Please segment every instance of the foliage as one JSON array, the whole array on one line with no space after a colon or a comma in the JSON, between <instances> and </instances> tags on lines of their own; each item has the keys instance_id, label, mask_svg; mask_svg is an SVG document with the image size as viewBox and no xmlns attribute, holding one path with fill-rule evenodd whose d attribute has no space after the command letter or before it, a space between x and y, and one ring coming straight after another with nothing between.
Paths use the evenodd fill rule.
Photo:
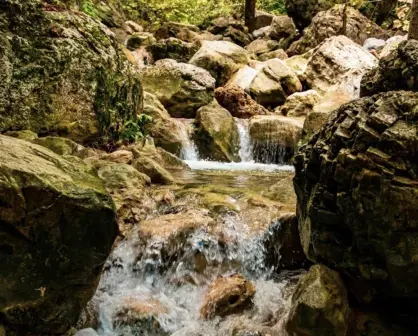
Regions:
<instances>
[{"instance_id":1,"label":"foliage","mask_svg":"<svg viewBox=\"0 0 418 336\"><path fill-rule=\"evenodd\" d=\"M119 136L120 140L124 141L129 143L136 142L143 138L147 135L147 125L152 122L152 117L144 114L138 115L137 121L128 121L124 124Z\"/></svg>"},{"instance_id":2,"label":"foliage","mask_svg":"<svg viewBox=\"0 0 418 336\"><path fill-rule=\"evenodd\" d=\"M285 0L258 0L257 2L257 6L259 10L262 10L270 13L279 14L286 14L286 11Z\"/></svg>"}]
</instances>

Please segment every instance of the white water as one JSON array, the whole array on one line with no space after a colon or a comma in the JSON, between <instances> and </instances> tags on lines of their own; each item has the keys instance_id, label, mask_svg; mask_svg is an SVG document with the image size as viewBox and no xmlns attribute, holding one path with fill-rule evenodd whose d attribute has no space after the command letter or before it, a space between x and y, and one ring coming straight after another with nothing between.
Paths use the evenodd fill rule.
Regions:
<instances>
[{"instance_id":1,"label":"white water","mask_svg":"<svg viewBox=\"0 0 418 336\"><path fill-rule=\"evenodd\" d=\"M193 119L175 119L178 121L179 129L183 144L181 152L181 159L185 160L198 161L199 159L198 152L196 146L194 142L191 138L191 134L193 129Z\"/></svg>"},{"instance_id":2,"label":"white water","mask_svg":"<svg viewBox=\"0 0 418 336\"><path fill-rule=\"evenodd\" d=\"M291 165L283 165L267 164L251 162L243 162L237 163L233 162L229 163L225 162L207 161L201 161L185 160L186 164L193 170L216 170L239 171L253 171L257 170L266 172L285 171L293 172L295 168Z\"/></svg>"},{"instance_id":3,"label":"white water","mask_svg":"<svg viewBox=\"0 0 418 336\"><path fill-rule=\"evenodd\" d=\"M235 121L238 129L239 137L239 146L240 144L239 155L242 163L243 162L254 162L253 155L253 149L252 142L249 130L249 120L247 119L243 119L235 118Z\"/></svg>"}]
</instances>

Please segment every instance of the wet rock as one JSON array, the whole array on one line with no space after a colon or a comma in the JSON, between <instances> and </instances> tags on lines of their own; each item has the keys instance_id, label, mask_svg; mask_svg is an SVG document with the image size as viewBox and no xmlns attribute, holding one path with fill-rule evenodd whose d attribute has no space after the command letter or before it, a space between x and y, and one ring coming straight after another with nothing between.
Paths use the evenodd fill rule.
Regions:
<instances>
[{"instance_id":1,"label":"wet rock","mask_svg":"<svg viewBox=\"0 0 418 336\"><path fill-rule=\"evenodd\" d=\"M237 86L233 85L226 85L228 86L217 88L215 91L215 97L219 104L230 112L233 117L242 118L250 118L255 115L263 115L268 114L268 110L267 110L262 106L252 99L250 95L246 93L243 89Z\"/></svg>"},{"instance_id":2,"label":"wet rock","mask_svg":"<svg viewBox=\"0 0 418 336\"><path fill-rule=\"evenodd\" d=\"M256 11L255 20L254 26L255 30L268 26L270 26L273 20L274 16L275 15L262 11L258 11L260 10Z\"/></svg>"},{"instance_id":3,"label":"wet rock","mask_svg":"<svg viewBox=\"0 0 418 336\"><path fill-rule=\"evenodd\" d=\"M200 49L193 57L189 63L207 70L216 80L216 86L222 86L227 82L235 72L246 65L250 62L250 55L246 50L228 41L203 41Z\"/></svg>"},{"instance_id":4,"label":"wet rock","mask_svg":"<svg viewBox=\"0 0 418 336\"><path fill-rule=\"evenodd\" d=\"M318 13L313 20L310 26L305 30L302 38L292 44L290 48L287 50L288 54L293 55L304 53L320 44L328 38L340 35L342 27L342 14L344 9L344 5L338 5L326 11ZM357 10L349 6L347 10L347 37L361 46L367 39L371 37L387 39L389 37L387 33L375 23L364 16Z\"/></svg>"},{"instance_id":5,"label":"wet rock","mask_svg":"<svg viewBox=\"0 0 418 336\"><path fill-rule=\"evenodd\" d=\"M24 130L20 131L9 131L4 133L4 135L28 141L32 141L38 138L38 135L35 133L29 130Z\"/></svg>"},{"instance_id":6,"label":"wet rock","mask_svg":"<svg viewBox=\"0 0 418 336\"><path fill-rule=\"evenodd\" d=\"M58 137L45 137L43 138L38 138L32 141L34 143L49 149L59 155L71 155L76 156L84 159L87 155L87 149L81 145L80 145L69 139Z\"/></svg>"},{"instance_id":7,"label":"wet rock","mask_svg":"<svg viewBox=\"0 0 418 336\"><path fill-rule=\"evenodd\" d=\"M279 49L269 52L263 53L258 56L259 61L267 61L271 59L275 59L276 58L281 60L285 60L289 57L283 49Z\"/></svg>"},{"instance_id":8,"label":"wet rock","mask_svg":"<svg viewBox=\"0 0 418 336\"><path fill-rule=\"evenodd\" d=\"M267 253L267 264L277 270L281 269L294 270L302 268L307 262L303 249L301 245L298 227L298 220L295 213L286 213L281 215L271 227L266 235L264 242Z\"/></svg>"},{"instance_id":9,"label":"wet rock","mask_svg":"<svg viewBox=\"0 0 418 336\"><path fill-rule=\"evenodd\" d=\"M313 107L320 101L321 97L316 90L309 90L307 91L293 94L287 98L284 105L277 109L277 111L286 116L298 117L303 116L307 116L313 111Z\"/></svg>"},{"instance_id":10,"label":"wet rock","mask_svg":"<svg viewBox=\"0 0 418 336\"><path fill-rule=\"evenodd\" d=\"M83 13L72 11L45 11L41 2L34 0L5 1L2 11L4 18L0 26L0 71L3 75L0 87L0 132L25 129L40 133L52 133L66 136L79 143L95 141L102 133L135 118L142 110L142 92L140 79L134 66L130 62L112 32L105 26Z\"/></svg>"},{"instance_id":11,"label":"wet rock","mask_svg":"<svg viewBox=\"0 0 418 336\"><path fill-rule=\"evenodd\" d=\"M257 56L261 54L267 53L274 50L279 48L279 44L277 41L271 40L257 39L252 42L248 45L246 46L246 50L251 53L255 54Z\"/></svg>"},{"instance_id":12,"label":"wet rock","mask_svg":"<svg viewBox=\"0 0 418 336\"><path fill-rule=\"evenodd\" d=\"M316 0L286 0L286 6L287 14L292 17L297 27L302 31L305 27L309 26L312 20L316 14L322 11L325 11L331 8L336 4L344 3L344 0L324 0L320 1Z\"/></svg>"},{"instance_id":13,"label":"wet rock","mask_svg":"<svg viewBox=\"0 0 418 336\"><path fill-rule=\"evenodd\" d=\"M2 323L18 331L23 326L25 330L35 333L51 333L62 334L76 322L81 309L91 298L95 292L103 264L107 258L118 231L114 205L103 184L91 167L77 161L71 162L43 147L22 140L0 135L0 223L9 229L0 233L0 261L3 269L0 275L0 290ZM9 279L20 279L13 282Z\"/></svg>"},{"instance_id":14,"label":"wet rock","mask_svg":"<svg viewBox=\"0 0 418 336\"><path fill-rule=\"evenodd\" d=\"M187 42L194 42L199 39L199 31L200 31L198 27L193 25L175 22L164 22L161 26L154 34L158 40L171 38L173 37L181 40Z\"/></svg>"},{"instance_id":15,"label":"wet rock","mask_svg":"<svg viewBox=\"0 0 418 336\"><path fill-rule=\"evenodd\" d=\"M278 163L283 163L288 162L292 158L294 154L301 136L302 128L302 123L299 121L291 118L280 116L256 116L250 119L250 134L254 144L254 157L257 162Z\"/></svg>"},{"instance_id":16,"label":"wet rock","mask_svg":"<svg viewBox=\"0 0 418 336\"><path fill-rule=\"evenodd\" d=\"M171 37L173 38L163 39L165 40L160 40L152 44L147 48L150 52L152 56L154 61L156 61L169 58L181 62L187 63L199 49L201 44L197 43L193 43L185 42L179 39Z\"/></svg>"},{"instance_id":17,"label":"wet rock","mask_svg":"<svg viewBox=\"0 0 418 336\"><path fill-rule=\"evenodd\" d=\"M229 277L221 277L214 281L209 287L205 297L203 305L200 311L201 317L205 319L210 319L216 316L226 316L232 314L241 312L252 305L252 299L255 293L255 286L241 275L237 274Z\"/></svg>"},{"instance_id":18,"label":"wet rock","mask_svg":"<svg viewBox=\"0 0 418 336\"><path fill-rule=\"evenodd\" d=\"M294 211L296 210L296 195L293 186L293 176L289 176L282 179L278 182L270 187L268 190L267 197L271 198L280 202L284 204L291 204L295 206Z\"/></svg>"},{"instance_id":19,"label":"wet rock","mask_svg":"<svg viewBox=\"0 0 418 336\"><path fill-rule=\"evenodd\" d=\"M286 330L291 336L324 335L347 336L350 324L351 312L348 303L346 289L338 273L322 265L316 265L311 268L307 274L303 275L298 284L292 297L291 309L289 315L286 325Z\"/></svg>"},{"instance_id":20,"label":"wet rock","mask_svg":"<svg viewBox=\"0 0 418 336\"><path fill-rule=\"evenodd\" d=\"M292 19L284 14L279 16L275 16L270 27L268 34L269 38L278 42L280 48L287 49L290 45L298 36L298 32L294 23Z\"/></svg>"},{"instance_id":21,"label":"wet rock","mask_svg":"<svg viewBox=\"0 0 418 336\"><path fill-rule=\"evenodd\" d=\"M399 44L398 48L393 50L389 55L380 59L379 66L366 73L362 79L361 84L361 97L368 96L381 92L396 90L405 90L418 91L418 81L416 80L418 72L418 41L414 40L408 40Z\"/></svg>"},{"instance_id":22,"label":"wet rock","mask_svg":"<svg viewBox=\"0 0 418 336\"><path fill-rule=\"evenodd\" d=\"M314 136L295 158L296 176L294 181L298 200L298 213L302 244L307 257L312 261L320 261L335 268L344 275L348 287L360 302L369 302L375 299L392 301L401 300L415 305L417 294L418 264L412 256L415 252L417 226L416 205L418 201L417 160L418 147L416 114L410 113L418 107L418 93L400 91L381 94L357 100L343 106L331 114L329 119L318 134Z\"/></svg>"},{"instance_id":23,"label":"wet rock","mask_svg":"<svg viewBox=\"0 0 418 336\"><path fill-rule=\"evenodd\" d=\"M174 176L157 162L149 157L142 156L133 162L133 166L140 172L146 175L151 179L152 183L161 184L172 184L176 182Z\"/></svg>"},{"instance_id":24,"label":"wet rock","mask_svg":"<svg viewBox=\"0 0 418 336\"><path fill-rule=\"evenodd\" d=\"M94 329L90 328L85 328L87 329L83 329L76 332L74 336L98 336L97 332Z\"/></svg>"},{"instance_id":25,"label":"wet rock","mask_svg":"<svg viewBox=\"0 0 418 336\"><path fill-rule=\"evenodd\" d=\"M316 90L320 93L326 93L331 87L336 85L345 86L353 83L357 84L357 92L352 92L353 95L358 97L358 84L362 76L366 71L371 69L376 66L377 60L374 56L352 41L344 36L330 37L318 47L314 52L311 58L309 59L305 73L307 83L311 88Z\"/></svg>"},{"instance_id":26,"label":"wet rock","mask_svg":"<svg viewBox=\"0 0 418 336\"><path fill-rule=\"evenodd\" d=\"M195 141L199 150L200 157L204 159L208 159L217 161L230 162L238 160L238 155L236 147L238 136L238 132L232 115L215 100L210 104L202 108L197 112L196 123Z\"/></svg>"},{"instance_id":27,"label":"wet rock","mask_svg":"<svg viewBox=\"0 0 418 336\"><path fill-rule=\"evenodd\" d=\"M215 81L207 71L191 64L179 63L173 60L166 59L158 61L153 66L146 68L142 75L144 90L153 94L158 98L168 111L172 117L194 118L198 109L212 101L215 85Z\"/></svg>"},{"instance_id":28,"label":"wet rock","mask_svg":"<svg viewBox=\"0 0 418 336\"><path fill-rule=\"evenodd\" d=\"M141 32L139 33L135 33L128 38L126 42L126 46L129 50L133 51L140 48L141 47L148 46L152 45L156 43L156 39L152 33L145 32Z\"/></svg>"},{"instance_id":29,"label":"wet rock","mask_svg":"<svg viewBox=\"0 0 418 336\"><path fill-rule=\"evenodd\" d=\"M312 111L306 118L303 125L302 135L301 142L304 144L308 142L314 134L316 134L322 127L327 121L331 113L327 112L320 112Z\"/></svg>"},{"instance_id":30,"label":"wet rock","mask_svg":"<svg viewBox=\"0 0 418 336\"><path fill-rule=\"evenodd\" d=\"M266 62L263 68L257 74L249 86L249 91L252 97L260 104L266 107L275 107L284 103L287 97L288 96L294 93L302 90L302 85L294 72L282 61L278 59L273 59Z\"/></svg>"}]
</instances>

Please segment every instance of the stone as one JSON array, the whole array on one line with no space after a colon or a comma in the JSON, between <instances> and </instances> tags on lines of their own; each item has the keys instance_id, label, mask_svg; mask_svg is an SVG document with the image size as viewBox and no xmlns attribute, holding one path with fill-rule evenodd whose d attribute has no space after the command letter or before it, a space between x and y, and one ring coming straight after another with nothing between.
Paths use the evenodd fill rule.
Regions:
<instances>
[{"instance_id":1,"label":"stone","mask_svg":"<svg viewBox=\"0 0 418 336\"><path fill-rule=\"evenodd\" d=\"M247 90L257 74L262 69L264 65L260 62L252 62L249 66L245 66L236 72L230 79L225 86L237 86L245 90Z\"/></svg>"},{"instance_id":2,"label":"stone","mask_svg":"<svg viewBox=\"0 0 418 336\"><path fill-rule=\"evenodd\" d=\"M152 183L159 184L171 184L176 183L175 179L171 173L150 157L143 156L137 159L133 162L133 166L140 172L146 175L150 178Z\"/></svg>"},{"instance_id":3,"label":"stone","mask_svg":"<svg viewBox=\"0 0 418 336\"><path fill-rule=\"evenodd\" d=\"M187 42L194 42L199 39L199 33L200 31L198 27L193 25L189 24L174 22L164 22L158 29L154 34L157 40L166 39L173 37L181 40Z\"/></svg>"},{"instance_id":4,"label":"stone","mask_svg":"<svg viewBox=\"0 0 418 336\"><path fill-rule=\"evenodd\" d=\"M255 15L255 19L254 26L255 30L268 26L270 26L273 20L274 16L274 15L263 11L257 10Z\"/></svg>"},{"instance_id":5,"label":"stone","mask_svg":"<svg viewBox=\"0 0 418 336\"><path fill-rule=\"evenodd\" d=\"M356 88L351 89L353 98L358 98L359 94L359 85L362 75L377 65L377 59L371 54L345 36L336 36L325 40L314 52L308 62L305 73L306 81L310 88L317 90L321 94L325 93L334 85L346 86L350 84L355 85Z\"/></svg>"},{"instance_id":6,"label":"stone","mask_svg":"<svg viewBox=\"0 0 418 336\"><path fill-rule=\"evenodd\" d=\"M327 112L320 112L312 111L306 118L303 125L302 135L301 140L302 144L308 143L312 136L316 134L322 127L327 121L331 113Z\"/></svg>"},{"instance_id":7,"label":"stone","mask_svg":"<svg viewBox=\"0 0 418 336\"><path fill-rule=\"evenodd\" d=\"M293 270L301 269L307 262L303 249L301 245L298 227L298 220L295 213L284 213L277 219L269 229L264 239L264 245L267 252L267 265L273 268L278 272L280 269ZM289 179L287 177L278 183L282 185L287 183ZM292 190L293 188L293 183L291 182ZM279 189L280 185L275 186Z\"/></svg>"},{"instance_id":8,"label":"stone","mask_svg":"<svg viewBox=\"0 0 418 336\"><path fill-rule=\"evenodd\" d=\"M43 4L36 0L18 1L6 1L2 9L2 19L0 25L0 72L2 76L0 87L0 133L12 130L30 130L36 133L63 135L79 143L90 143L98 140L104 133L112 137L112 130L130 120L135 121L137 116L142 110L142 92L140 79L136 69L127 57L111 31L96 20L80 12L44 10Z\"/></svg>"},{"instance_id":9,"label":"stone","mask_svg":"<svg viewBox=\"0 0 418 336\"><path fill-rule=\"evenodd\" d=\"M301 81L305 81L305 74L308 62L312 55L315 50L313 49L304 54L293 56L289 58L284 60L285 64L293 70Z\"/></svg>"},{"instance_id":10,"label":"stone","mask_svg":"<svg viewBox=\"0 0 418 336\"><path fill-rule=\"evenodd\" d=\"M32 142L41 146L45 147L59 155L71 155L76 156L80 158L86 158L88 152L86 148L78 144L71 140L66 138L56 137L45 137L43 138L38 138L33 140Z\"/></svg>"},{"instance_id":11,"label":"stone","mask_svg":"<svg viewBox=\"0 0 418 336\"><path fill-rule=\"evenodd\" d=\"M405 90L418 91L418 81L416 80L418 72L418 42L415 40L409 40L400 43L399 46L386 56L380 59L378 67L372 69L364 75L361 81L361 97L368 96L381 92L396 90Z\"/></svg>"},{"instance_id":12,"label":"stone","mask_svg":"<svg viewBox=\"0 0 418 336\"><path fill-rule=\"evenodd\" d=\"M380 58L384 58L388 56L390 54L397 49L400 43L407 40L407 36L405 35L396 35L386 40L385 45L381 51L380 50L379 56Z\"/></svg>"},{"instance_id":13,"label":"stone","mask_svg":"<svg viewBox=\"0 0 418 336\"><path fill-rule=\"evenodd\" d=\"M284 14L279 16L275 16L270 27L268 34L269 38L278 42L280 48L287 49L290 45L299 35L295 25L292 19Z\"/></svg>"},{"instance_id":14,"label":"stone","mask_svg":"<svg viewBox=\"0 0 418 336\"><path fill-rule=\"evenodd\" d=\"M200 312L201 317L205 319L211 319L217 316L223 317L232 314L241 312L252 305L252 299L255 294L255 286L249 281L239 274L228 277L221 277L215 280L209 287L204 299L204 302Z\"/></svg>"},{"instance_id":15,"label":"stone","mask_svg":"<svg viewBox=\"0 0 418 336\"><path fill-rule=\"evenodd\" d=\"M152 45L156 43L156 39L152 33L144 32L138 32L140 33L135 33L129 37L126 41L126 46L129 50L133 51L140 48L141 47L148 46Z\"/></svg>"},{"instance_id":16,"label":"stone","mask_svg":"<svg viewBox=\"0 0 418 336\"><path fill-rule=\"evenodd\" d=\"M232 26L229 26L222 34L224 42L225 41L229 41L239 46L244 47L250 44L252 40L251 36L250 36L246 30L244 32L242 29L238 29Z\"/></svg>"},{"instance_id":17,"label":"stone","mask_svg":"<svg viewBox=\"0 0 418 336\"><path fill-rule=\"evenodd\" d=\"M233 85L226 85L228 86L217 88L215 91L215 97L221 106L229 111L233 117L246 119L250 118L255 115L263 115L268 114L268 110L267 110L262 106L252 99L250 95L246 93L243 89L237 86Z\"/></svg>"},{"instance_id":18,"label":"stone","mask_svg":"<svg viewBox=\"0 0 418 336\"><path fill-rule=\"evenodd\" d=\"M288 59L288 55L286 53L283 49L278 49L276 50L260 54L258 57L258 60L263 62L268 61L268 60L278 58L276 59L284 60Z\"/></svg>"},{"instance_id":19,"label":"stone","mask_svg":"<svg viewBox=\"0 0 418 336\"><path fill-rule=\"evenodd\" d=\"M321 97L317 91L313 90L309 90L307 91L294 93L287 98L285 104L278 108L277 111L278 112L285 116L297 117L306 116L310 114L313 110L314 106L320 101Z\"/></svg>"},{"instance_id":20,"label":"stone","mask_svg":"<svg viewBox=\"0 0 418 336\"><path fill-rule=\"evenodd\" d=\"M90 328L85 328L87 329L83 329L76 332L74 336L98 336L97 332L94 329Z\"/></svg>"},{"instance_id":21,"label":"stone","mask_svg":"<svg viewBox=\"0 0 418 336\"><path fill-rule=\"evenodd\" d=\"M29 130L23 130L19 131L9 131L4 133L4 135L28 141L32 141L38 138L38 135L35 133Z\"/></svg>"},{"instance_id":22,"label":"stone","mask_svg":"<svg viewBox=\"0 0 418 336\"><path fill-rule=\"evenodd\" d=\"M278 59L274 59L267 61L261 71L259 71L249 86L249 92L254 99L260 104L266 107L271 107L273 108L281 104L283 104L288 96L294 93L302 90L302 85L295 73L282 61Z\"/></svg>"},{"instance_id":23,"label":"stone","mask_svg":"<svg viewBox=\"0 0 418 336\"><path fill-rule=\"evenodd\" d=\"M157 62L152 66L145 69L141 75L143 83L144 90L154 95L160 100L171 116L175 117L192 118L196 117L196 111L201 107L206 105L212 101L215 87L215 81L208 71L191 64L179 63L174 60L166 59Z\"/></svg>"},{"instance_id":24,"label":"stone","mask_svg":"<svg viewBox=\"0 0 418 336\"><path fill-rule=\"evenodd\" d=\"M172 37L171 38L160 40L148 46L148 50L151 54L154 61L162 60L167 58L177 60L175 61L187 63L200 48L200 44L195 42L194 43L186 42L176 38Z\"/></svg>"},{"instance_id":25,"label":"stone","mask_svg":"<svg viewBox=\"0 0 418 336\"><path fill-rule=\"evenodd\" d=\"M9 229L0 232L0 261L3 269L0 275L0 311L3 323L18 333L24 332L64 334L76 322L81 310L93 296L101 274L102 267L108 256L118 232L114 205L102 182L91 167L79 161L70 161L41 146L22 140L0 135L0 223Z\"/></svg>"},{"instance_id":26,"label":"stone","mask_svg":"<svg viewBox=\"0 0 418 336\"><path fill-rule=\"evenodd\" d=\"M117 150L111 153L102 155L100 156L100 160L108 161L109 162L113 163L128 164L132 164L132 162L134 158L132 151L126 150L120 149L122 150Z\"/></svg>"},{"instance_id":27,"label":"stone","mask_svg":"<svg viewBox=\"0 0 418 336\"><path fill-rule=\"evenodd\" d=\"M271 40L257 39L252 42L248 45L247 45L245 49L249 52L255 54L256 56L267 53L276 49L278 49L279 45L278 41Z\"/></svg>"},{"instance_id":28,"label":"stone","mask_svg":"<svg viewBox=\"0 0 418 336\"><path fill-rule=\"evenodd\" d=\"M313 18L320 12L325 11L331 8L336 4L344 3L344 0L287 0L285 1L287 14L293 19L298 29L302 31L306 27L310 25Z\"/></svg>"},{"instance_id":29,"label":"stone","mask_svg":"<svg viewBox=\"0 0 418 336\"><path fill-rule=\"evenodd\" d=\"M306 336L325 335L346 336L349 330L351 314L352 314L348 304L347 291L341 278L338 273L322 265L314 265L307 274L303 275L299 281L291 300L291 307L286 324L286 329L290 336Z\"/></svg>"},{"instance_id":30,"label":"stone","mask_svg":"<svg viewBox=\"0 0 418 336\"><path fill-rule=\"evenodd\" d=\"M133 32L143 32L144 30L143 26L142 26L135 22L130 20L125 22L125 25L130 28Z\"/></svg>"},{"instance_id":31,"label":"stone","mask_svg":"<svg viewBox=\"0 0 418 336\"><path fill-rule=\"evenodd\" d=\"M293 55L302 54L317 46L327 39L334 36L339 36L342 28L342 14L344 9L344 5L336 5L336 6L326 11L318 13L313 20L311 24L304 32L303 37L299 40L293 43L287 51L288 55ZM347 37L361 46L367 39L372 37L382 39L386 39L389 37L387 33L375 23L363 15L357 10L349 6L347 9Z\"/></svg>"},{"instance_id":32,"label":"stone","mask_svg":"<svg viewBox=\"0 0 418 336\"><path fill-rule=\"evenodd\" d=\"M302 245L309 260L331 266L342 274L350 291L358 302L385 302L392 307L400 302L415 307L418 290L418 263L414 257L417 243L418 220L416 205L418 201L418 159L417 116L418 94L404 91L394 91L356 100L344 105L330 115L328 121L316 135L303 147L295 158L296 175L294 180L298 203L299 227Z\"/></svg>"},{"instance_id":33,"label":"stone","mask_svg":"<svg viewBox=\"0 0 418 336\"><path fill-rule=\"evenodd\" d=\"M231 162L238 160L238 151L236 147L238 139L238 130L231 114L214 100L212 103L198 110L195 122L196 126L195 137L196 144L199 150L200 158L204 159L208 159L216 161Z\"/></svg>"},{"instance_id":34,"label":"stone","mask_svg":"<svg viewBox=\"0 0 418 336\"><path fill-rule=\"evenodd\" d=\"M216 86L223 86L232 76L237 71L246 65L250 62L250 54L243 48L227 41L203 41L200 49L192 58L189 63L207 70L216 80Z\"/></svg>"},{"instance_id":35,"label":"stone","mask_svg":"<svg viewBox=\"0 0 418 336\"><path fill-rule=\"evenodd\" d=\"M256 30L252 33L253 37L256 39L263 38L267 37L267 36L270 31L270 24L269 26L263 27Z\"/></svg>"},{"instance_id":36,"label":"stone","mask_svg":"<svg viewBox=\"0 0 418 336\"><path fill-rule=\"evenodd\" d=\"M373 37L372 38L368 38L363 44L363 48L370 52L374 51L378 53L383 49L386 44L386 41L382 39L378 39Z\"/></svg>"},{"instance_id":37,"label":"stone","mask_svg":"<svg viewBox=\"0 0 418 336\"><path fill-rule=\"evenodd\" d=\"M269 163L285 163L290 161L297 149L298 143L301 137L302 129L302 122L288 117L270 115L268 116L256 116L250 119L250 134L253 141L254 153L255 160L258 162Z\"/></svg>"}]
</instances>

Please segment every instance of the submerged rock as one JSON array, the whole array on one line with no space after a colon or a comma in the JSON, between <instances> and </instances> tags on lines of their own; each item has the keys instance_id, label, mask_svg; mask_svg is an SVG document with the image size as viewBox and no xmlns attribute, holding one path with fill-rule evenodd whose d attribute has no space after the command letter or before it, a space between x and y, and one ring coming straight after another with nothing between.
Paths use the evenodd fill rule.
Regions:
<instances>
[{"instance_id":1,"label":"submerged rock","mask_svg":"<svg viewBox=\"0 0 418 336\"><path fill-rule=\"evenodd\" d=\"M351 102L332 113L328 121L295 158L296 176L294 181L298 200L298 213L302 244L307 257L314 262L320 261L340 271L347 281L347 286L361 303L376 300L411 302L413 307L418 296L418 262L414 257L417 244L418 220L416 205L418 201L418 142L417 115L418 93L400 91L381 94Z\"/></svg>"},{"instance_id":2,"label":"submerged rock","mask_svg":"<svg viewBox=\"0 0 418 336\"><path fill-rule=\"evenodd\" d=\"M214 78L205 70L190 64L176 62L175 60L165 59L157 62L144 70L141 76L143 81L144 90L156 96L165 107L172 117L194 118L198 109L203 106L211 102L214 94L215 82Z\"/></svg>"},{"instance_id":3,"label":"submerged rock","mask_svg":"<svg viewBox=\"0 0 418 336\"><path fill-rule=\"evenodd\" d=\"M209 287L205 297L203 305L200 311L201 318L210 319L219 316L223 317L232 314L241 312L252 305L252 299L255 293L255 286L241 275L237 274L229 277L221 277L214 281Z\"/></svg>"},{"instance_id":4,"label":"submerged rock","mask_svg":"<svg viewBox=\"0 0 418 336\"><path fill-rule=\"evenodd\" d=\"M30 331L34 333L51 333L62 334L76 322L81 310L94 294L102 268L118 232L114 205L103 184L91 167L84 164L80 161L69 161L45 148L22 140L0 135L0 221L5 229L0 232L0 261L3 269L0 275L0 310L2 317L2 322L12 329Z\"/></svg>"},{"instance_id":5,"label":"submerged rock","mask_svg":"<svg viewBox=\"0 0 418 336\"><path fill-rule=\"evenodd\" d=\"M79 143L94 141L101 135L111 135L118 130L118 125L122 125L129 120L135 120L142 110L142 90L139 76L110 30L87 15L73 11L52 11L44 10L42 3L36 0L16 1L5 0L2 6L2 18L0 25L0 71L2 78L0 85L0 132L25 129L40 133L50 132L65 135Z\"/></svg>"},{"instance_id":6,"label":"submerged rock","mask_svg":"<svg viewBox=\"0 0 418 336\"><path fill-rule=\"evenodd\" d=\"M286 325L287 332L292 336L310 336L325 335L346 336L349 330L351 313L348 303L347 295L347 291L338 273L322 265L316 265L310 268L308 273L302 276L298 284L292 297L291 308Z\"/></svg>"}]
</instances>

